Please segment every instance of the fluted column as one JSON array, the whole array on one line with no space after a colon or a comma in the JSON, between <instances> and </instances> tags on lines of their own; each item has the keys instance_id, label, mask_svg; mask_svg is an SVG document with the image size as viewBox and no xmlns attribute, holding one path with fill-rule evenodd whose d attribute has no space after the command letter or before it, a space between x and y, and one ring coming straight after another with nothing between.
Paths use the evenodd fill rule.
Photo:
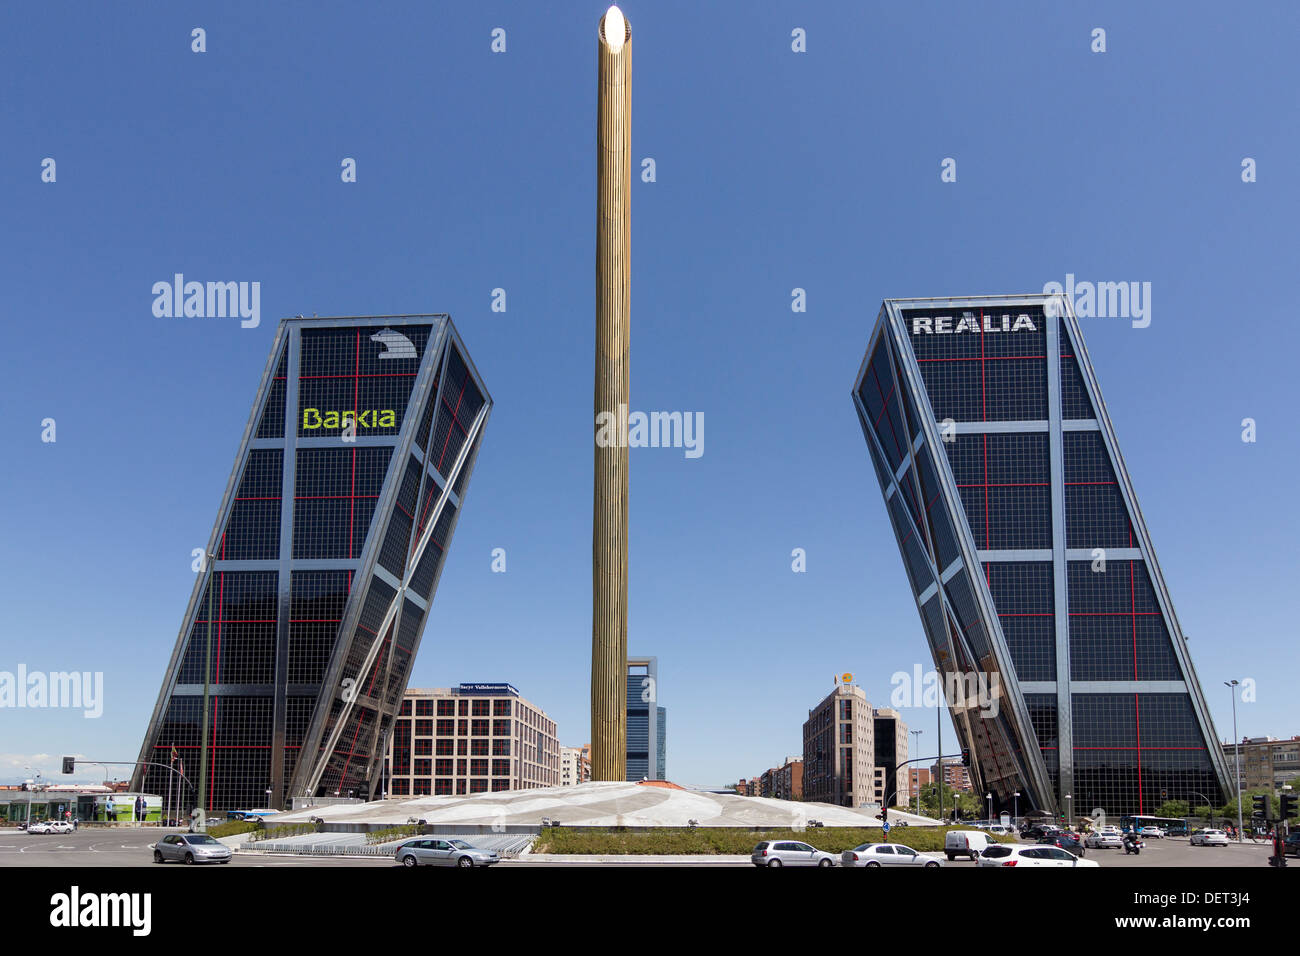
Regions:
<instances>
[{"instance_id":1,"label":"fluted column","mask_svg":"<svg viewBox=\"0 0 1300 956\"><path fill-rule=\"evenodd\" d=\"M591 773L595 782L626 779L626 698L628 539L628 449L626 441L626 418L629 395L630 284L630 183L631 34L629 25L615 5L601 19L598 31L598 168L596 284L595 434L600 435L601 412L613 415L615 442L594 442L592 679L591 684Z\"/></svg>"}]
</instances>

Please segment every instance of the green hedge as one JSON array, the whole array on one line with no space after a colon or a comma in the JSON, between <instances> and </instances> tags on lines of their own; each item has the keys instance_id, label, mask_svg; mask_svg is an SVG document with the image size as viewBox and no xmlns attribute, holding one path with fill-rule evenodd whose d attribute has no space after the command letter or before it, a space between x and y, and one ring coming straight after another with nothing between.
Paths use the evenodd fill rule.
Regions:
<instances>
[{"instance_id":1,"label":"green hedge","mask_svg":"<svg viewBox=\"0 0 1300 956\"><path fill-rule=\"evenodd\" d=\"M250 821L230 821L206 828L207 835L217 838L250 832L258 828L259 823Z\"/></svg>"},{"instance_id":2,"label":"green hedge","mask_svg":"<svg viewBox=\"0 0 1300 956\"><path fill-rule=\"evenodd\" d=\"M421 827L417 825L404 825L367 832L366 837L367 844L380 844L414 836L421 835Z\"/></svg>"},{"instance_id":3,"label":"green hedge","mask_svg":"<svg viewBox=\"0 0 1300 956\"><path fill-rule=\"evenodd\" d=\"M822 828L758 830L747 828L661 828L637 831L612 829L602 830L561 827L543 829L533 852L563 854L708 854L749 855L758 842L765 840L793 840L806 843L824 851L837 854L865 843L884 842L883 830L876 828L826 827ZM943 851L944 834L950 830L970 830L972 827L892 827L889 842L900 843L922 852ZM1002 842L1015 842L1009 837L998 837L990 834L990 838Z\"/></svg>"}]
</instances>

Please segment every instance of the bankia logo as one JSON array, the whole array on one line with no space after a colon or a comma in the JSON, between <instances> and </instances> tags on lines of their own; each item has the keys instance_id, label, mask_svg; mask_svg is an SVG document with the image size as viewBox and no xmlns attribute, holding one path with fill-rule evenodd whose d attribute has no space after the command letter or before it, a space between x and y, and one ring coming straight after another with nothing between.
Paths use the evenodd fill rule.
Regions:
<instances>
[{"instance_id":1,"label":"bankia logo","mask_svg":"<svg viewBox=\"0 0 1300 956\"><path fill-rule=\"evenodd\" d=\"M413 343L405 336L389 328L385 328L370 337L370 341L380 343L384 349L378 356L379 360L402 359L413 359L418 357L417 351Z\"/></svg>"},{"instance_id":2,"label":"bankia logo","mask_svg":"<svg viewBox=\"0 0 1300 956\"><path fill-rule=\"evenodd\" d=\"M911 316L911 335L921 334L1004 333L1025 331L1036 332L1038 327L1030 315L1021 313L1013 317L1009 312L999 315L988 313L978 317L974 312L964 311L958 318L950 315L920 316Z\"/></svg>"}]
</instances>

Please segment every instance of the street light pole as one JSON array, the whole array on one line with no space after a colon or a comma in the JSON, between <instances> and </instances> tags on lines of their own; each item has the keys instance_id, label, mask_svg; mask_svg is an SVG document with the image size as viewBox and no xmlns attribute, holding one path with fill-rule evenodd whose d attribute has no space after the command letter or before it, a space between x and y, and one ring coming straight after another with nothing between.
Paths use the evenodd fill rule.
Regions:
<instances>
[{"instance_id":1,"label":"street light pole","mask_svg":"<svg viewBox=\"0 0 1300 956\"><path fill-rule=\"evenodd\" d=\"M916 792L916 810L918 817L920 814L920 790L919 767L915 790ZM913 738L913 748L919 752L919 742L917 738L924 731L920 730L911 730L910 732ZM909 785L911 778L911 770L909 770Z\"/></svg>"},{"instance_id":2,"label":"street light pole","mask_svg":"<svg viewBox=\"0 0 1300 956\"><path fill-rule=\"evenodd\" d=\"M1238 840L1240 841L1243 822L1242 815L1242 804L1240 757L1241 740L1238 736L1236 712L1236 696L1235 687L1239 684L1238 680L1234 679L1223 683L1229 687L1232 701L1236 788L1236 796L1238 824Z\"/></svg>"},{"instance_id":3,"label":"street light pole","mask_svg":"<svg viewBox=\"0 0 1300 956\"><path fill-rule=\"evenodd\" d=\"M1017 790L1014 794L1014 811L1013 822L1018 824L1018 799L1020 795Z\"/></svg>"},{"instance_id":4,"label":"street light pole","mask_svg":"<svg viewBox=\"0 0 1300 956\"><path fill-rule=\"evenodd\" d=\"M986 794L986 798L988 801L988 819L991 824L993 820L992 813L992 797L991 792Z\"/></svg>"}]
</instances>

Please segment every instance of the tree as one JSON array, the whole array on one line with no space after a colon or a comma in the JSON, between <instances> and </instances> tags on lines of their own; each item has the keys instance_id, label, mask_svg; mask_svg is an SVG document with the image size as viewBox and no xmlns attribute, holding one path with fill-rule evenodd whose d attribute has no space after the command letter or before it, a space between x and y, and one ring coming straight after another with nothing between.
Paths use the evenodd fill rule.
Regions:
<instances>
[{"instance_id":1,"label":"tree","mask_svg":"<svg viewBox=\"0 0 1300 956\"><path fill-rule=\"evenodd\" d=\"M1156 810L1155 815L1165 817L1186 817L1189 813L1189 808L1188 801L1184 800L1168 800Z\"/></svg>"}]
</instances>

